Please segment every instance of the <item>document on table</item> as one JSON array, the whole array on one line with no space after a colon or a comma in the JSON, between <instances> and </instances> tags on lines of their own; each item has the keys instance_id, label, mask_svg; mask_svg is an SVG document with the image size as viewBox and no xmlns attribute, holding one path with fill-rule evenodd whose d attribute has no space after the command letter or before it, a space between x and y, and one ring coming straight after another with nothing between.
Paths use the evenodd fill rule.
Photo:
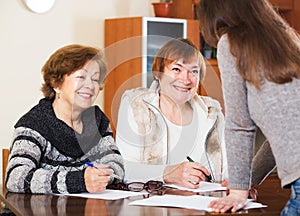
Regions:
<instances>
[{"instance_id":1,"label":"document on table","mask_svg":"<svg viewBox=\"0 0 300 216\"><path fill-rule=\"evenodd\" d=\"M132 196L145 195L149 193L145 192L135 192L119 190L110 190L108 189L104 191L99 193L84 193L66 194L55 194L58 195L73 196L87 198L101 199L108 200L115 200L125 198Z\"/></svg>"},{"instance_id":2,"label":"document on table","mask_svg":"<svg viewBox=\"0 0 300 216\"><path fill-rule=\"evenodd\" d=\"M199 192L203 193L204 192L221 191L225 191L226 189L226 187L222 187L221 184L217 183L213 183L209 182L201 181L198 188L194 189L192 189L171 184L167 184L166 186L171 186L169 187L176 188L182 190L195 192Z\"/></svg>"},{"instance_id":3,"label":"document on table","mask_svg":"<svg viewBox=\"0 0 300 216\"><path fill-rule=\"evenodd\" d=\"M189 209L202 210L210 212L213 210L210 208L208 208L209 203L214 200L219 199L216 197L202 196L198 195L188 196L168 195L164 195L162 196L152 196L152 197L140 200L132 201L134 202L129 203L129 205L136 205L151 206L172 207L186 208ZM247 209L258 208L267 207L266 205L248 200L245 208L243 209Z\"/></svg>"}]
</instances>

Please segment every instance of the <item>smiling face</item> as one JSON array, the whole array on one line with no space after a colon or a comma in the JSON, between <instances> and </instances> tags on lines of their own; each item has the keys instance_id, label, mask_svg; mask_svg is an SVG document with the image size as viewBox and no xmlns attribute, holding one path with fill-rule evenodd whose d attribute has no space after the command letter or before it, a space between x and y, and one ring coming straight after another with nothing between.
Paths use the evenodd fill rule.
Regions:
<instances>
[{"instance_id":1,"label":"smiling face","mask_svg":"<svg viewBox=\"0 0 300 216\"><path fill-rule=\"evenodd\" d=\"M159 79L161 89L161 93L170 98L177 104L183 104L190 100L196 93L198 88L200 76L199 58L196 56L188 59L188 61L184 60L183 58L172 62L168 65L165 65L164 70Z\"/></svg>"},{"instance_id":2,"label":"smiling face","mask_svg":"<svg viewBox=\"0 0 300 216\"><path fill-rule=\"evenodd\" d=\"M100 69L98 64L95 60L90 60L80 69L68 75L65 75L63 83L57 88L56 88L59 93L59 98L54 99L59 101L59 103L63 103L65 107L73 108L71 110L82 111L90 107L94 104L95 100L99 93L100 89Z\"/></svg>"}]
</instances>

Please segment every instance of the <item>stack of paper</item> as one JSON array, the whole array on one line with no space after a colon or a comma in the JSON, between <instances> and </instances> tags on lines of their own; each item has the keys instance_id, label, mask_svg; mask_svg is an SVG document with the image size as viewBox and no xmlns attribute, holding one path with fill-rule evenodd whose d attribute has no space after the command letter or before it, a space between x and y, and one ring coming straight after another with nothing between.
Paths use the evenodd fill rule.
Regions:
<instances>
[{"instance_id":1,"label":"stack of paper","mask_svg":"<svg viewBox=\"0 0 300 216\"><path fill-rule=\"evenodd\" d=\"M134 205L153 206L174 207L185 208L189 209L202 210L210 212L213 210L210 208L208 208L209 203L214 200L219 199L216 197L202 196L198 195L188 196L168 195L164 195L162 196L153 196L149 198L140 200L132 201L134 202L129 203L129 205ZM248 201L245 208L243 209L259 208L266 207L266 206L259 203L253 202L249 199Z\"/></svg>"},{"instance_id":2,"label":"stack of paper","mask_svg":"<svg viewBox=\"0 0 300 216\"><path fill-rule=\"evenodd\" d=\"M125 198L132 196L135 196L149 194L146 192L135 192L120 190L105 190L105 191L98 193L86 193L68 194L62 194L68 196L73 196L87 198L101 199L108 200L115 200Z\"/></svg>"},{"instance_id":3,"label":"stack of paper","mask_svg":"<svg viewBox=\"0 0 300 216\"><path fill-rule=\"evenodd\" d=\"M171 186L169 187L176 188L182 190L196 192L204 193L204 192L221 191L225 191L226 189L226 187L222 187L221 184L217 183L213 183L202 181L201 181L198 188L194 189L192 189L171 184L167 184L166 186Z\"/></svg>"}]
</instances>

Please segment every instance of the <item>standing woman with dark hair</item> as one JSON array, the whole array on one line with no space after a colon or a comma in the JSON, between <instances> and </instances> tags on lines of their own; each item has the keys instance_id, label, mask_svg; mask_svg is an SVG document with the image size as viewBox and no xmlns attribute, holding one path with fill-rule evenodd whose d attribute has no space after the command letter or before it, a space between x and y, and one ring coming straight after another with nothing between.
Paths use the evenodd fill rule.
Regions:
<instances>
[{"instance_id":1,"label":"standing woman with dark hair","mask_svg":"<svg viewBox=\"0 0 300 216\"><path fill-rule=\"evenodd\" d=\"M198 7L201 30L206 42L218 49L217 57L221 74L225 105L225 120L225 141L227 150L229 179L228 184L230 191L229 195L211 203L210 207L216 212L235 211L245 205L250 185L253 142L257 128L259 127L270 143L276 161L278 173L282 187L291 187L292 193L290 200L281 215L298 215L300 211L300 132L300 50L299 46L300 40L298 35L273 9L270 3L266 0L245 0L241 1L231 0L201 0Z\"/></svg>"}]
</instances>

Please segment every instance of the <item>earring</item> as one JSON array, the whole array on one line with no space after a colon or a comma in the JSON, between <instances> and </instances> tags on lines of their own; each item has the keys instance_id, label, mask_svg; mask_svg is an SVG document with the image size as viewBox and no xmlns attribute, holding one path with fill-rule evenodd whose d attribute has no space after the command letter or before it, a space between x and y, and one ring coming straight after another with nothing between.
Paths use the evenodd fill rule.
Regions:
<instances>
[{"instance_id":1,"label":"earring","mask_svg":"<svg viewBox=\"0 0 300 216\"><path fill-rule=\"evenodd\" d=\"M56 94L57 99L60 99L60 91L56 89L54 89L54 90Z\"/></svg>"}]
</instances>

